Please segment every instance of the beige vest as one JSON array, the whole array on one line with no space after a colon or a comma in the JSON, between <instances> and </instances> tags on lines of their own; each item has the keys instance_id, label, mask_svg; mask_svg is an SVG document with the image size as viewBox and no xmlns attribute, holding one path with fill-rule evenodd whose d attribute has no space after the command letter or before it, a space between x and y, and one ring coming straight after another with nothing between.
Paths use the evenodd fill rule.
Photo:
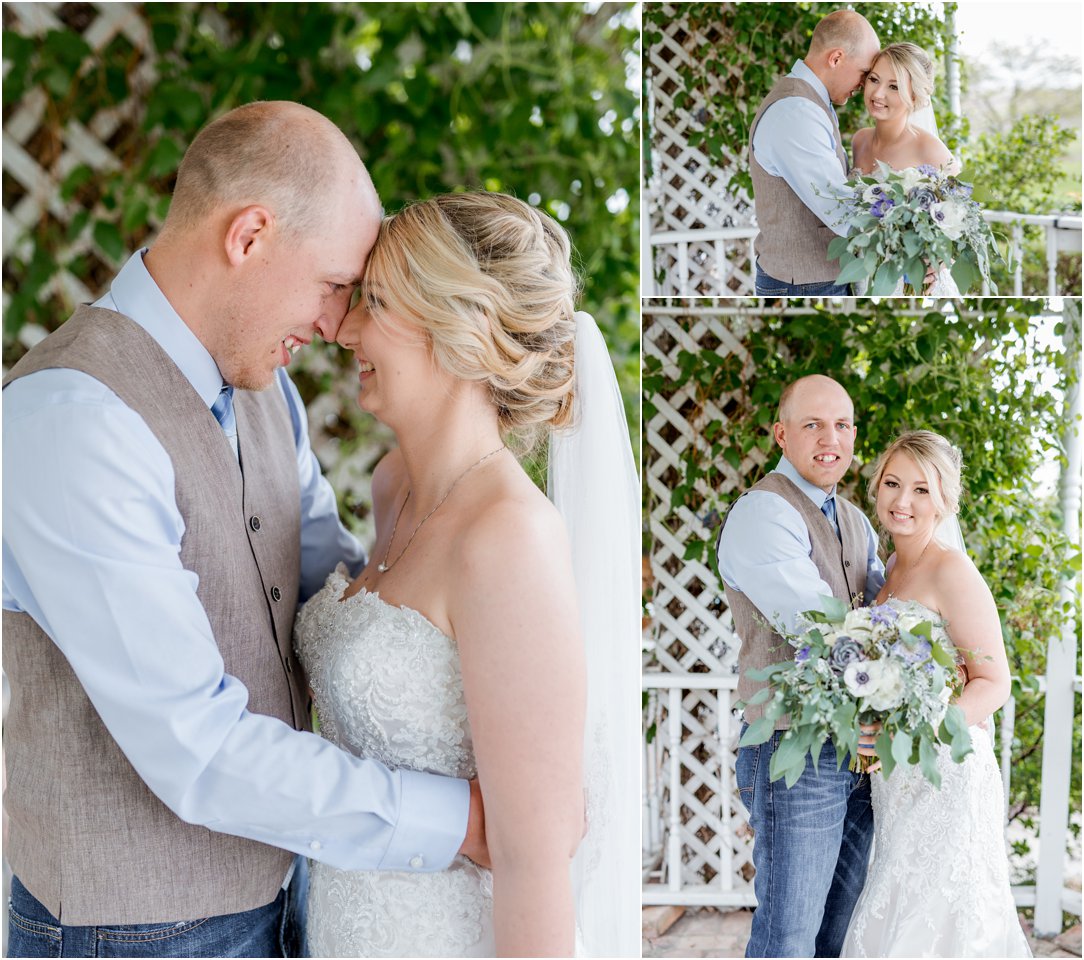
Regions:
<instances>
[{"instance_id":1,"label":"beige vest","mask_svg":"<svg viewBox=\"0 0 1084 960\"><path fill-rule=\"evenodd\" d=\"M777 494L799 511L808 529L812 546L811 558L834 596L856 606L873 600L863 596L866 588L868 551L865 520L861 511L837 495L836 499L837 515L842 541L838 538L829 520L793 482L778 472L771 472L749 489ZM724 583L725 595L740 639L738 697L745 702L767 684L748 678L748 672L793 657L794 648L767 624L765 617L744 594ZM751 723L763 715L764 706L745 706L745 721ZM776 722L776 729L785 729L789 724L786 717Z\"/></svg>"},{"instance_id":2,"label":"beige vest","mask_svg":"<svg viewBox=\"0 0 1084 960\"><path fill-rule=\"evenodd\" d=\"M287 851L184 823L150 792L112 739L59 649L28 615L3 612L3 666L11 682L11 702L5 728L6 804L11 834L4 851L21 882L64 924L80 925L169 922L244 911L267 904L275 898L293 858ZM221 427L185 377L148 333L128 318L108 310L80 306L71 319L17 362L3 384L47 367L81 370L109 387L143 419L170 455L175 473L176 501L185 525L180 557L183 567L198 576L198 591L228 672L246 684L251 712L271 715L298 729L308 727L308 704L300 666L292 651L291 638L300 577L299 487L290 416L279 390L234 393L242 472Z\"/></svg>"},{"instance_id":3,"label":"beige vest","mask_svg":"<svg viewBox=\"0 0 1084 960\"><path fill-rule=\"evenodd\" d=\"M802 201L783 178L768 174L756 160L752 148L753 136L766 109L777 101L789 97L802 97L813 102L828 114L835 130L835 146L844 176L847 172L847 160L833 112L808 82L797 78L785 77L777 82L756 113L749 131L749 161L755 195L755 208L759 229L754 245L757 258L763 271L779 281L802 284L834 281L840 270L838 260L828 260L827 247L835 235Z\"/></svg>"}]
</instances>

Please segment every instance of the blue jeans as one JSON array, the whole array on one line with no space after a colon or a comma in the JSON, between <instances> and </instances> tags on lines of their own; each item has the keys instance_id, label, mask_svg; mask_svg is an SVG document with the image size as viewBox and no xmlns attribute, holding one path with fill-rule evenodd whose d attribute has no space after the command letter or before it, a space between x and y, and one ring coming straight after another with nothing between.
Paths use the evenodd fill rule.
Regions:
<instances>
[{"instance_id":1,"label":"blue jeans","mask_svg":"<svg viewBox=\"0 0 1084 960\"><path fill-rule=\"evenodd\" d=\"M822 747L817 774L807 756L805 771L790 790L783 780L769 782L769 762L783 732L778 730L764 745L739 748L735 777L754 832L753 862L756 869L754 887L758 902L746 951L746 957L839 957L852 911L864 885L873 833L873 821L869 777L850 772L846 762L837 771L835 749L830 740Z\"/></svg>"},{"instance_id":2,"label":"blue jeans","mask_svg":"<svg viewBox=\"0 0 1084 960\"><path fill-rule=\"evenodd\" d=\"M839 285L829 282L821 282L801 284L790 283L775 279L762 270L758 262L756 266L755 291L758 296L774 297L791 296L799 297L814 296L852 296L852 290L849 284Z\"/></svg>"},{"instance_id":3,"label":"blue jeans","mask_svg":"<svg viewBox=\"0 0 1084 960\"><path fill-rule=\"evenodd\" d=\"M303 930L304 900L307 885L303 859L299 858L295 875L287 891L281 891L271 904L245 912L177 922L142 924L83 926L62 925L25 887L16 876L12 878L8 923L8 957L262 957L301 957L306 955Z\"/></svg>"}]
</instances>

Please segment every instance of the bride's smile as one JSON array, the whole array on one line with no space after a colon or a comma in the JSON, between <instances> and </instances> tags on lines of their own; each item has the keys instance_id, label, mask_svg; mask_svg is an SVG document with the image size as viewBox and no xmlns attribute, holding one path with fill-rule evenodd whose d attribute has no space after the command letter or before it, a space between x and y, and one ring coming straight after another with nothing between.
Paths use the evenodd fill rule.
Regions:
<instances>
[{"instance_id":1,"label":"bride's smile","mask_svg":"<svg viewBox=\"0 0 1084 960\"><path fill-rule=\"evenodd\" d=\"M901 454L895 454L886 466L878 489L876 498L878 518L885 529L893 538L904 537L925 536L932 532L938 520L938 512L930 493L931 485L925 474L911 458Z\"/></svg>"}]
</instances>

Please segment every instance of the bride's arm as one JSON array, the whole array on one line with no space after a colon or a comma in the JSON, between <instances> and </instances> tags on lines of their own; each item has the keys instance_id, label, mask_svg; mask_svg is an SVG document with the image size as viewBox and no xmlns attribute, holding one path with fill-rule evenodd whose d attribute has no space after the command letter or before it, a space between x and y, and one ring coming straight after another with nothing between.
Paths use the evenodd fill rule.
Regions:
<instances>
[{"instance_id":1,"label":"bride's arm","mask_svg":"<svg viewBox=\"0 0 1084 960\"><path fill-rule=\"evenodd\" d=\"M1010 673L998 615L992 595L981 575L968 558L961 554L951 553L946 555L938 572L939 608L948 625L949 635L956 647L964 653L968 680L956 704L964 711L969 726L982 722L1007 701L1011 687Z\"/></svg>"},{"instance_id":2,"label":"bride's arm","mask_svg":"<svg viewBox=\"0 0 1084 960\"><path fill-rule=\"evenodd\" d=\"M486 833L493 866L496 947L499 956L571 956L574 948L574 919L569 864L578 845L583 825L582 756L585 697L585 671L569 551L563 524L548 502L498 504L472 525L464 540L451 619L460 650L463 680L486 815Z\"/></svg>"}]
</instances>

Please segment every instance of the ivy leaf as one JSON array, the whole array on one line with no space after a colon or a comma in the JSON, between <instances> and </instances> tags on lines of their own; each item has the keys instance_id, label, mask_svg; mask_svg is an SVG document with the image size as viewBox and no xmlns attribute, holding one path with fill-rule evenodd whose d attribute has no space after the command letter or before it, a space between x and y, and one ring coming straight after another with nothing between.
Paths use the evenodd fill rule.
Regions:
<instances>
[{"instance_id":1,"label":"ivy leaf","mask_svg":"<svg viewBox=\"0 0 1084 960\"><path fill-rule=\"evenodd\" d=\"M115 223L99 220L94 224L93 231L94 240L98 247L114 262L120 261L123 257L125 252L125 245L120 231Z\"/></svg>"}]
</instances>

